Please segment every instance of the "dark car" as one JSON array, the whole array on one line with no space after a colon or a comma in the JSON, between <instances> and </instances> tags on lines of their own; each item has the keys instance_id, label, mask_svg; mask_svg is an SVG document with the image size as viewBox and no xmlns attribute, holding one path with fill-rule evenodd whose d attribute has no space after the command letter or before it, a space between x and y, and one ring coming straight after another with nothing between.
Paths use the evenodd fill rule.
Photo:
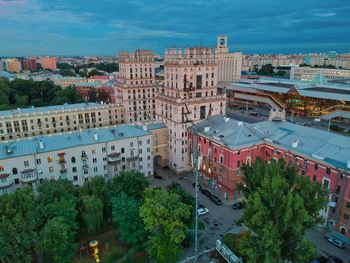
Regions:
<instances>
[{"instance_id":1,"label":"dark car","mask_svg":"<svg viewBox=\"0 0 350 263\"><path fill-rule=\"evenodd\" d=\"M237 209L238 210L243 208L243 203L241 202L237 202L233 204L232 207L233 209Z\"/></svg>"},{"instance_id":2,"label":"dark car","mask_svg":"<svg viewBox=\"0 0 350 263\"><path fill-rule=\"evenodd\" d=\"M223 204L219 197L215 196L216 195L211 195L210 199L217 205L219 205L219 206Z\"/></svg>"},{"instance_id":3,"label":"dark car","mask_svg":"<svg viewBox=\"0 0 350 263\"><path fill-rule=\"evenodd\" d=\"M208 190L204 189L201 190L202 194L203 194L210 198L211 198L212 195L211 194Z\"/></svg>"}]
</instances>

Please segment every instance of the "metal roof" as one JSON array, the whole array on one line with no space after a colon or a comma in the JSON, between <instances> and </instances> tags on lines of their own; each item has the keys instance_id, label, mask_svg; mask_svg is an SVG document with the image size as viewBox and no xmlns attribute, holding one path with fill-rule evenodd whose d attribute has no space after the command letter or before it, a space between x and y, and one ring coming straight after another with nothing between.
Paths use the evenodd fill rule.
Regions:
<instances>
[{"instance_id":1,"label":"metal roof","mask_svg":"<svg viewBox=\"0 0 350 263\"><path fill-rule=\"evenodd\" d=\"M104 128L92 129L76 132L43 136L38 136L26 139L0 143L0 160L5 159L13 158L35 154L54 151L58 151L66 149L108 142L149 135L152 134L148 131L143 130L142 126L132 125L121 125ZM39 147L41 143L43 147Z\"/></svg>"},{"instance_id":2,"label":"metal roof","mask_svg":"<svg viewBox=\"0 0 350 263\"><path fill-rule=\"evenodd\" d=\"M232 119L217 115L203 121L196 125L199 133L212 139L233 149L238 149L244 146L263 143L264 142L307 156L313 159L318 159L329 164L345 170L350 170L347 165L350 160L350 137L344 136L310 127L303 126L287 122L273 122L267 121L251 124L246 123Z\"/></svg>"}]
</instances>

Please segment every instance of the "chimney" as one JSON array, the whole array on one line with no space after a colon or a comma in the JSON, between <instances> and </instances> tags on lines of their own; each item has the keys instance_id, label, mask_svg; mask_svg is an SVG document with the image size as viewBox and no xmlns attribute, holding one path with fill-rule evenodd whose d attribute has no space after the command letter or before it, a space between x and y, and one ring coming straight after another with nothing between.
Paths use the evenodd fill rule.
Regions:
<instances>
[{"instance_id":1,"label":"chimney","mask_svg":"<svg viewBox=\"0 0 350 263\"><path fill-rule=\"evenodd\" d=\"M210 127L204 127L204 132L208 132L210 129Z\"/></svg>"},{"instance_id":2,"label":"chimney","mask_svg":"<svg viewBox=\"0 0 350 263\"><path fill-rule=\"evenodd\" d=\"M292 143L292 148L296 148L298 146L299 142L298 140L294 140Z\"/></svg>"},{"instance_id":3,"label":"chimney","mask_svg":"<svg viewBox=\"0 0 350 263\"><path fill-rule=\"evenodd\" d=\"M147 126L145 125L143 125L143 130L146 131L147 131Z\"/></svg>"},{"instance_id":4,"label":"chimney","mask_svg":"<svg viewBox=\"0 0 350 263\"><path fill-rule=\"evenodd\" d=\"M42 140L40 140L39 143L39 149L42 150L44 149L44 145Z\"/></svg>"},{"instance_id":5,"label":"chimney","mask_svg":"<svg viewBox=\"0 0 350 263\"><path fill-rule=\"evenodd\" d=\"M98 139L98 135L95 131L93 137L96 142Z\"/></svg>"}]
</instances>

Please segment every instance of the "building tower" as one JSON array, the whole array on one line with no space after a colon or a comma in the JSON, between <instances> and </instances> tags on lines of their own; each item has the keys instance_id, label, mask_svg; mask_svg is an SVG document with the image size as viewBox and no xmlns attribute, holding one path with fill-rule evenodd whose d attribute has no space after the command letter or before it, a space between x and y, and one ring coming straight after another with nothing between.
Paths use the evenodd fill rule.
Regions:
<instances>
[{"instance_id":1,"label":"building tower","mask_svg":"<svg viewBox=\"0 0 350 263\"><path fill-rule=\"evenodd\" d=\"M217 85L217 74L218 70L217 61L214 53L211 48L198 47L196 48L186 48L183 54L181 49L169 49L165 51L164 62L164 87L159 88L157 95L157 104L156 111L157 119L167 125L169 132L169 166L177 173L181 173L190 169L189 162L188 139L187 130L192 124L204 119L211 115L221 114L225 114L226 104L226 94L218 94Z\"/></svg>"},{"instance_id":2,"label":"building tower","mask_svg":"<svg viewBox=\"0 0 350 263\"><path fill-rule=\"evenodd\" d=\"M117 80L116 93L118 103L122 103L125 109L125 119L127 123L138 122L145 122L155 120L155 92L156 88L155 75L155 66L153 58L153 52L150 50L137 50L131 53L125 52L121 52L118 57L119 59L119 75Z\"/></svg>"},{"instance_id":3,"label":"building tower","mask_svg":"<svg viewBox=\"0 0 350 263\"><path fill-rule=\"evenodd\" d=\"M229 50L226 36L217 36L217 46L215 51L218 62L218 82L222 82L229 83L237 81L241 78L242 60L242 53L240 52L229 53Z\"/></svg>"}]
</instances>

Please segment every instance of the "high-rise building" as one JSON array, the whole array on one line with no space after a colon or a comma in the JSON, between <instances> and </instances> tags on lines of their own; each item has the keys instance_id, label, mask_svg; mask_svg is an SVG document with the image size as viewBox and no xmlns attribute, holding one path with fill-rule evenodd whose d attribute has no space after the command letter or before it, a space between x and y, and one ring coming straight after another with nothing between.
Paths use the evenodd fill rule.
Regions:
<instances>
[{"instance_id":1,"label":"high-rise building","mask_svg":"<svg viewBox=\"0 0 350 263\"><path fill-rule=\"evenodd\" d=\"M57 61L55 57L43 57L40 59L40 63L43 69L45 69L56 70L57 68Z\"/></svg>"},{"instance_id":2,"label":"high-rise building","mask_svg":"<svg viewBox=\"0 0 350 263\"><path fill-rule=\"evenodd\" d=\"M35 58L24 58L22 61L22 67L24 70L28 70L35 71L37 70L37 63Z\"/></svg>"},{"instance_id":3,"label":"high-rise building","mask_svg":"<svg viewBox=\"0 0 350 263\"><path fill-rule=\"evenodd\" d=\"M125 118L127 123L136 122L147 122L155 119L155 93L156 89L155 72L155 66L153 58L153 52L150 50L137 50L131 53L125 52L121 52L118 57L119 59L119 75L117 81L116 90L117 102L122 104L125 109Z\"/></svg>"},{"instance_id":4,"label":"high-rise building","mask_svg":"<svg viewBox=\"0 0 350 263\"><path fill-rule=\"evenodd\" d=\"M8 72L16 72L16 73L20 72L22 68L21 65L20 61L16 60L18 59L12 58L14 59L6 59L5 62L5 67Z\"/></svg>"},{"instance_id":5,"label":"high-rise building","mask_svg":"<svg viewBox=\"0 0 350 263\"><path fill-rule=\"evenodd\" d=\"M229 53L227 38L226 36L219 36L217 39L217 46L215 51L218 62L218 82L230 82L237 81L241 78L242 59L242 53L240 52Z\"/></svg>"},{"instance_id":6,"label":"high-rise building","mask_svg":"<svg viewBox=\"0 0 350 263\"><path fill-rule=\"evenodd\" d=\"M210 115L225 114L226 104L226 95L218 93L217 87L218 73L218 65L212 48L198 47L196 48L186 48L183 54L181 49L170 49L166 50L164 60L164 87L160 88L157 94L157 105L156 110L157 120L166 124L169 131L169 167L179 174L189 169L188 136L187 132L194 122L205 119Z\"/></svg>"}]
</instances>

